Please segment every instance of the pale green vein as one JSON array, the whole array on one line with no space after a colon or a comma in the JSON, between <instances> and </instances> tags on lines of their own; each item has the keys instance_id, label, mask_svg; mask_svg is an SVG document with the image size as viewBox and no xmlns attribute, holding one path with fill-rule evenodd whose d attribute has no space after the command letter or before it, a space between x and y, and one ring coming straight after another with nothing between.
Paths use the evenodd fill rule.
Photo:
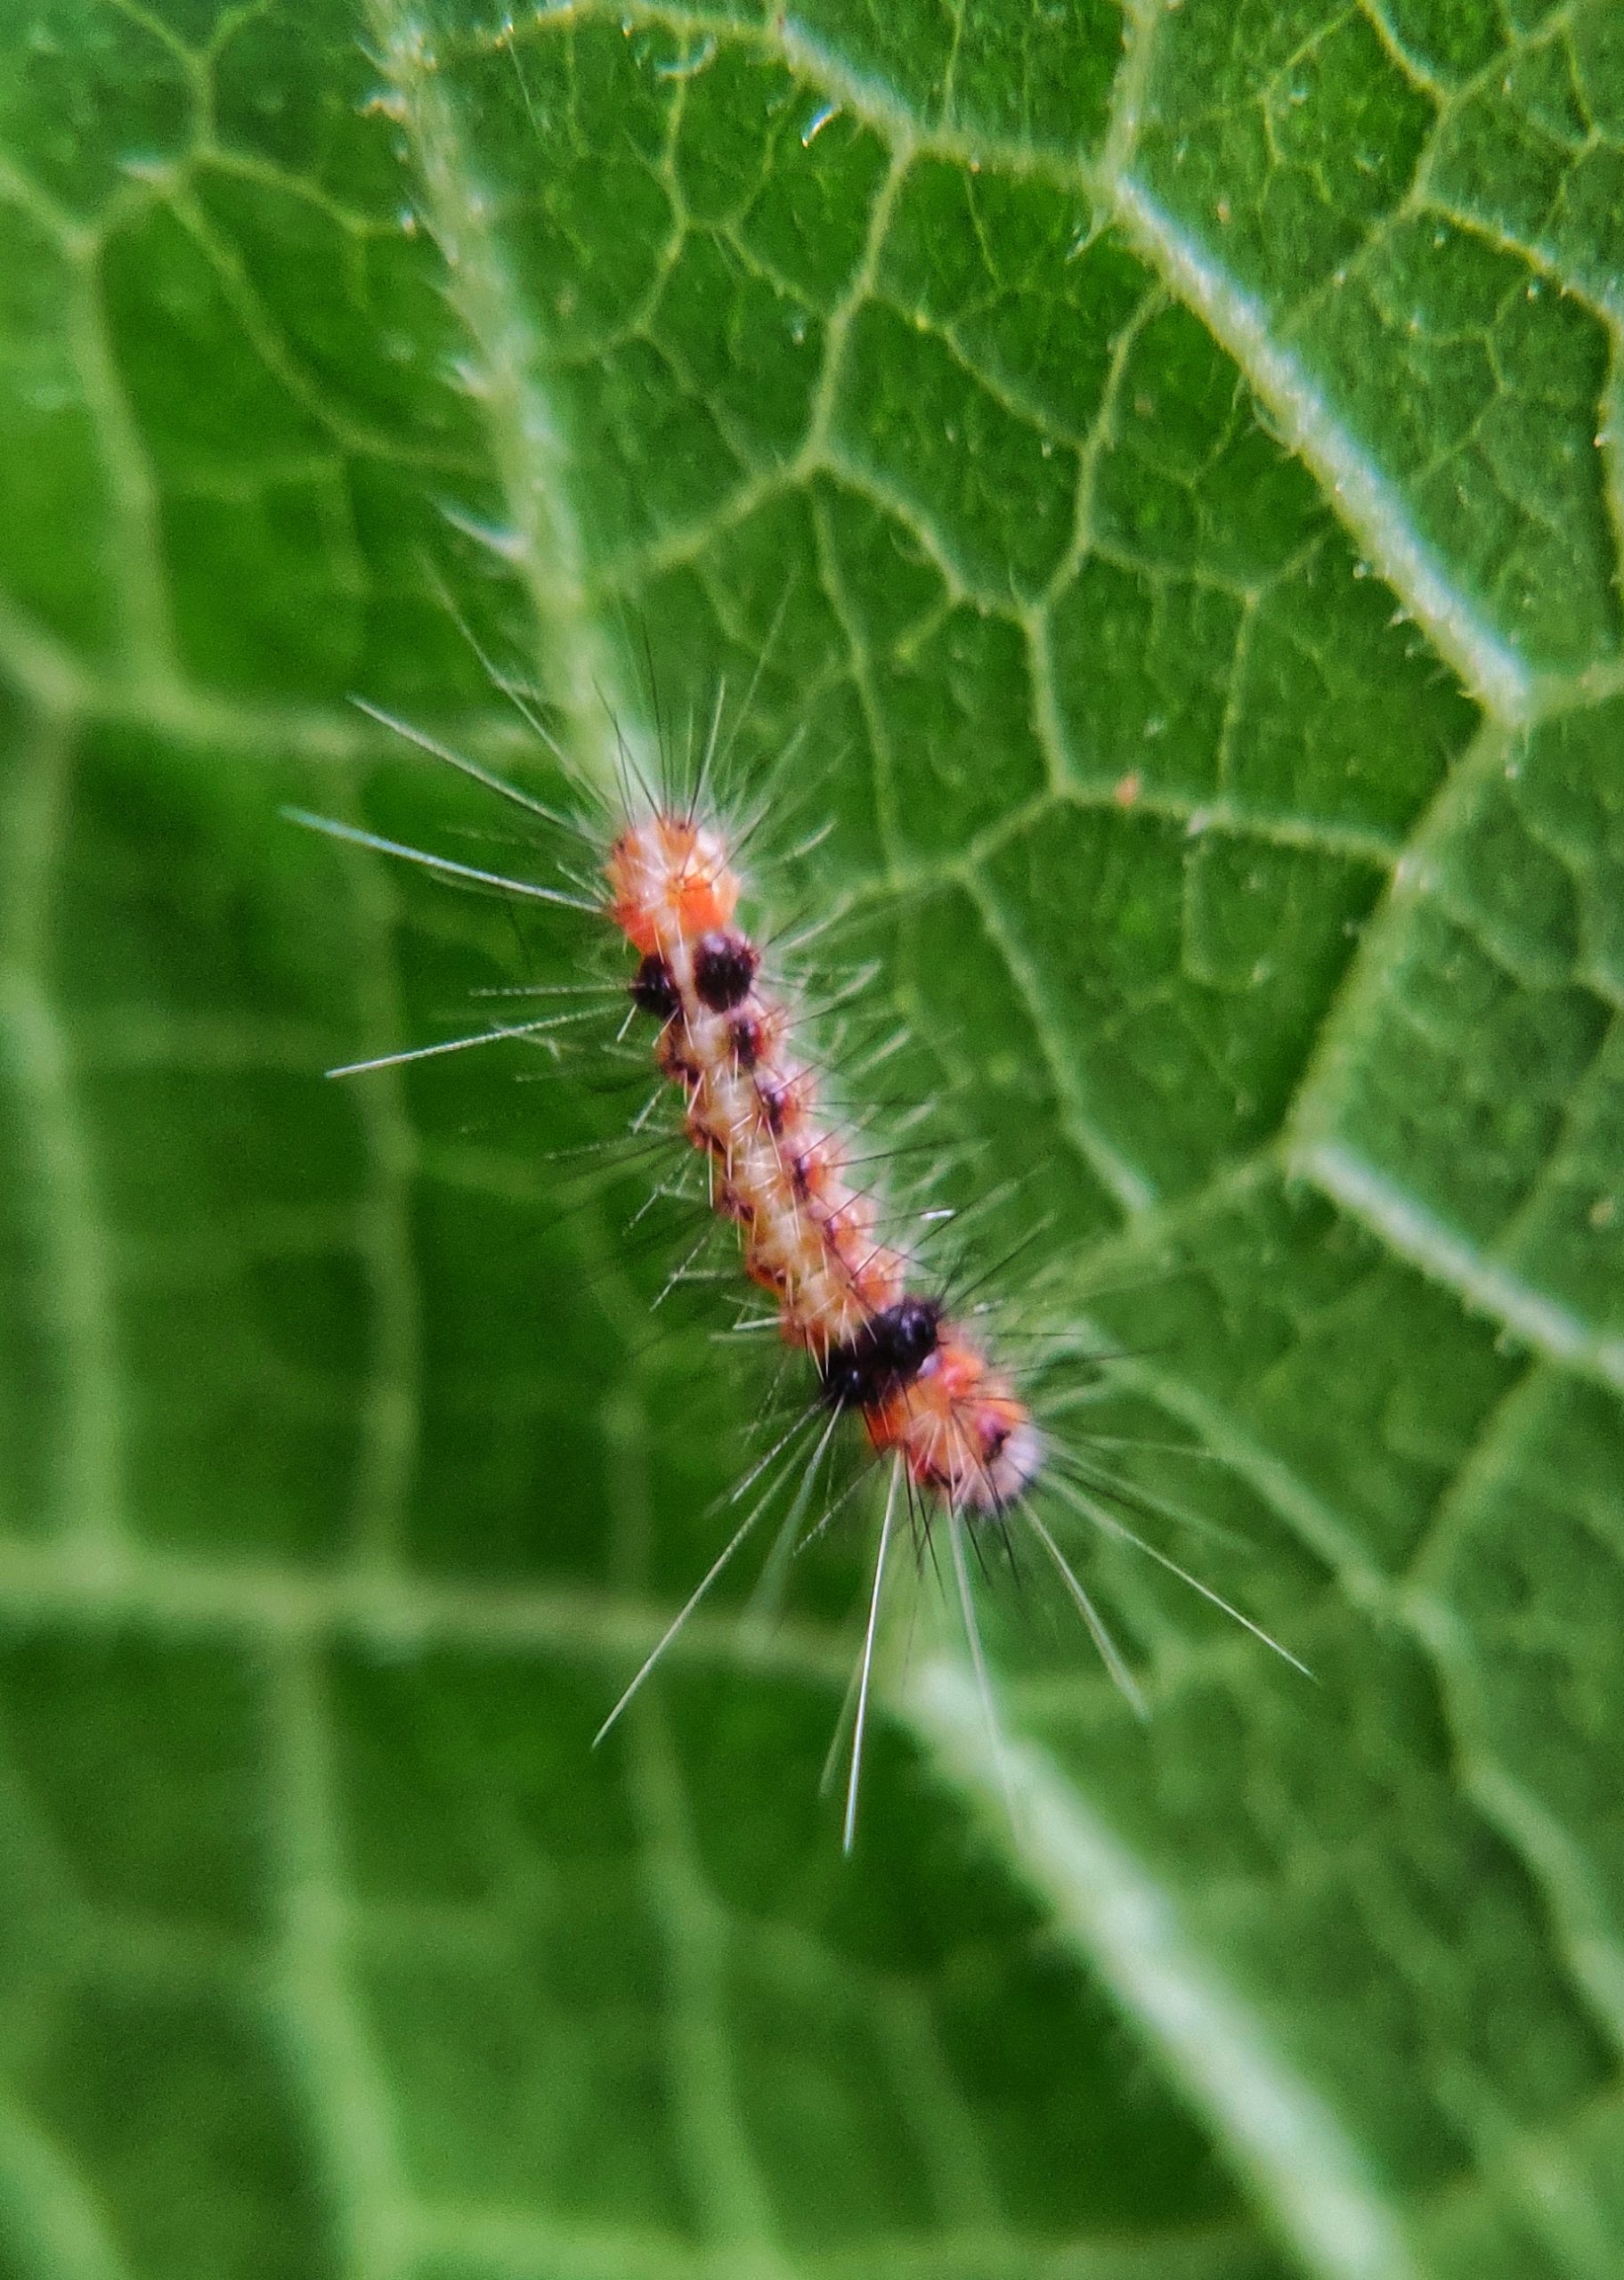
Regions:
<instances>
[{"instance_id":1,"label":"pale green vein","mask_svg":"<svg viewBox=\"0 0 1624 2280\"><path fill-rule=\"evenodd\" d=\"M1003 2219L991 2169L972 2114L947 2062L932 2006L920 1989L896 1982L876 1985L873 1995L874 2032L888 2056L896 2088L897 2111L905 2113L929 2175L945 2232L995 2232Z\"/></svg>"},{"instance_id":2,"label":"pale green vein","mask_svg":"<svg viewBox=\"0 0 1624 2280\"><path fill-rule=\"evenodd\" d=\"M117 1348L111 1249L77 1090L72 1047L48 975L50 906L69 791L69 759L66 729L46 724L14 772L0 856L5 889L0 937L0 1049L21 1116L23 1156L18 1168L33 1185L38 1200L32 1218L43 1239L44 1271L37 1274L27 1298L56 1347L61 1371L61 1419L57 1435L56 1509L45 1517L90 1557L115 1557L123 1535L121 1365Z\"/></svg>"},{"instance_id":3,"label":"pale green vein","mask_svg":"<svg viewBox=\"0 0 1624 2280\"><path fill-rule=\"evenodd\" d=\"M1168 1414L1192 1429L1201 1445L1249 1486L1289 1527L1301 1543L1336 1573L1340 1586L1358 1606L1383 1608L1392 1597L1387 1580L1369 1556L1351 1517L1304 1483L1287 1462L1238 1427L1229 1410L1169 1370L1130 1358L1112 1365L1122 1384L1144 1391ZM1073 1323L1078 1334L1092 1338L1096 1350L1113 1350L1102 1325L1090 1326L1084 1315Z\"/></svg>"},{"instance_id":4,"label":"pale green vein","mask_svg":"<svg viewBox=\"0 0 1624 2280\"><path fill-rule=\"evenodd\" d=\"M841 576L837 552L831 540L825 507L815 493L812 502L813 524L819 581L847 645L853 683L866 729L873 769L876 813L888 873L895 873L900 840L895 755L875 682L873 662Z\"/></svg>"},{"instance_id":5,"label":"pale green vein","mask_svg":"<svg viewBox=\"0 0 1624 2280\"><path fill-rule=\"evenodd\" d=\"M72 314L78 369L86 401L96 422L114 514L117 539L100 566L118 607L120 635L130 679L137 685L175 676L175 649L158 484L108 336L99 280L86 269Z\"/></svg>"},{"instance_id":6,"label":"pale green vein","mask_svg":"<svg viewBox=\"0 0 1624 2280\"><path fill-rule=\"evenodd\" d=\"M355 1208L360 1252L370 1281L372 1355L368 1393L361 1414L353 1513L356 1550L363 1561L387 1567L401 1558L418 1452L422 1359L421 1308L410 1234L411 1190L418 1141L406 1112L401 1072L386 1068L349 1081L349 1097L364 1137L372 1176ZM388 1052L403 1034L404 1008L394 969L391 934L395 917L395 890L382 863L357 860L345 864L354 913L355 977L361 1016L357 1054Z\"/></svg>"},{"instance_id":7,"label":"pale green vein","mask_svg":"<svg viewBox=\"0 0 1624 2280\"><path fill-rule=\"evenodd\" d=\"M1472 2147L1480 2173L1493 2181L1493 2197L1509 2212L1514 2211L1525 2239L1540 2243L1549 2253L1546 2268L1567 2280L1618 2280L1617 2237L1571 2130L1529 2131L1470 2065L1462 2063L1448 2070L1442 2099L1458 2132Z\"/></svg>"},{"instance_id":8,"label":"pale green vein","mask_svg":"<svg viewBox=\"0 0 1624 2280\"><path fill-rule=\"evenodd\" d=\"M854 71L792 14L779 12L762 28L693 11L629 0L612 15L627 25L657 24L690 33L706 31L766 50L886 141L899 164L927 155L954 159L969 167L1039 175L1109 206L1151 269L1200 316L1273 416L1287 441L1315 474L1332 510L1467 685L1493 711L1508 721L1526 715L1536 696L1536 679L1453 576L1449 566L1416 527L1408 501L1333 411L1307 367L1272 338L1268 312L1225 274L1131 175L1131 150L1154 16L1141 9L1134 23L1123 100L1100 172L1075 155L1062 161L1033 147L927 126L878 79ZM559 12L559 20L611 20L602 6L572 6Z\"/></svg>"},{"instance_id":9,"label":"pale green vein","mask_svg":"<svg viewBox=\"0 0 1624 2280\"><path fill-rule=\"evenodd\" d=\"M1441 1672L1458 1741L1457 1764L1462 1786L1481 1813L1529 1871L1559 1936L1554 1942L1574 1984L1617 2052L1624 2050L1624 1925L1620 1925L1617 1900L1580 1837L1488 1749L1481 1737L1484 1722L1481 1706L1481 1686L1471 1631L1451 1609L1432 1596L1417 1593L1406 1599L1407 1614Z\"/></svg>"},{"instance_id":10,"label":"pale green vein","mask_svg":"<svg viewBox=\"0 0 1624 2280\"><path fill-rule=\"evenodd\" d=\"M1161 294L1149 289L1142 295L1112 341L1100 404L1087 432L1079 444L1072 539L1043 589L1044 616L1075 581L1084 560L1099 550L1092 524L1100 467L1108 450L1119 441L1120 427L1117 416L1123 385L1132 355L1146 328L1164 304Z\"/></svg>"},{"instance_id":11,"label":"pale green vein","mask_svg":"<svg viewBox=\"0 0 1624 2280\"><path fill-rule=\"evenodd\" d=\"M1256 2239L1242 2227L1214 2227L1118 2241L1037 2236L991 2227L932 2231L924 2238L896 2232L841 2245L798 2252L797 2271L824 2280L1223 2280L1231 2274L1255 2280L1260 2270ZM738 2256L731 2248L699 2247L663 2234L588 2230L531 2212L460 2203L410 2210L405 2223L422 2256L471 2261L499 2280L738 2280Z\"/></svg>"},{"instance_id":12,"label":"pale green vein","mask_svg":"<svg viewBox=\"0 0 1624 2280\"><path fill-rule=\"evenodd\" d=\"M1449 100L1453 91L1420 60L1390 19L1387 9L1377 0L1358 0L1359 11L1377 35L1386 53L1413 86L1432 97L1441 106Z\"/></svg>"},{"instance_id":13,"label":"pale green vein","mask_svg":"<svg viewBox=\"0 0 1624 2280\"><path fill-rule=\"evenodd\" d=\"M33 1222L44 1237L47 1266L28 1293L37 1319L47 1327L61 1364L61 1411L55 1510L39 1519L106 1548L116 1544L122 1529L122 1411L106 1233L95 1204L95 1182L75 1093L71 1056L58 1010L36 977L15 969L0 972L0 1054L8 1068L25 1133L21 1171L32 1181L38 1199Z\"/></svg>"},{"instance_id":14,"label":"pale green vein","mask_svg":"<svg viewBox=\"0 0 1624 2280\"><path fill-rule=\"evenodd\" d=\"M777 2240L767 2181L749 2138L727 2011L733 1929L702 1872L665 1699L652 1689L631 1708L617 1743L640 1840L639 1867L663 1954L666 2007L663 2040L674 2129L694 2208L716 2250L732 2252L734 2280L789 2280L793 2264ZM613 1401L605 1422L611 1446L612 1562L619 1582L641 1581L647 1566L653 1516L648 1497L647 1423L641 1406L628 1396Z\"/></svg>"},{"instance_id":15,"label":"pale green vein","mask_svg":"<svg viewBox=\"0 0 1624 2280\"><path fill-rule=\"evenodd\" d=\"M337 448L357 458L386 457L395 466L412 468L423 476L475 477L481 469L473 457L421 445L383 428L371 428L330 399L304 368L235 250L212 225L207 209L188 194L172 200L172 209L213 273L220 292L240 329L243 340L288 402L297 406ZM284 178L280 185L284 196L304 196L320 210L329 210L325 201L309 196L304 187ZM319 460L313 463L312 473L326 472Z\"/></svg>"},{"instance_id":16,"label":"pale green vein","mask_svg":"<svg viewBox=\"0 0 1624 2280\"><path fill-rule=\"evenodd\" d=\"M115 2240L105 2211L84 2177L81 2165L8 2098L0 2104L0 2210L4 2213L6 2264L23 2280L134 2280L133 2270Z\"/></svg>"},{"instance_id":17,"label":"pale green vein","mask_svg":"<svg viewBox=\"0 0 1624 2280\"><path fill-rule=\"evenodd\" d=\"M142 1547L120 1560L107 1560L71 1543L43 1544L0 1537L0 1596L12 1614L231 1640L240 1645L357 1641L388 1655L443 1644L490 1652L525 1651L626 1673L661 1639L673 1609L640 1596L535 1585L528 1581L471 1584L378 1569L306 1570L227 1558L214 1562ZM669 1650L673 1662L751 1668L843 1690L849 1672L849 1642L783 1616L743 1650L736 1616L700 1608Z\"/></svg>"},{"instance_id":18,"label":"pale green vein","mask_svg":"<svg viewBox=\"0 0 1624 2280\"><path fill-rule=\"evenodd\" d=\"M969 873L964 882L990 944L996 951L1034 1027L1068 1137L1078 1154L1125 1212L1134 1215L1150 1207L1157 1198L1152 1179L1118 1148L1086 1099L1072 1057L1057 1048L1057 1025L1047 1001L1040 969L1019 942L999 903L978 873Z\"/></svg>"},{"instance_id":19,"label":"pale green vein","mask_svg":"<svg viewBox=\"0 0 1624 2280\"><path fill-rule=\"evenodd\" d=\"M1013 1824L1005 1836L1028 1881L1051 1909L1057 1927L1084 1956L1221 2139L1309 2270L1329 2280L1418 2280L1419 2268L1385 2190L1318 2093L1273 2044L1253 2007L1229 1984L1182 1925L1175 1901L1036 1748L1007 1738L995 1755L977 1690L957 1665L933 1658L902 1685L900 1710L954 1782L980 1802L989 1824L1003 1812L1000 1767L1007 1781Z\"/></svg>"},{"instance_id":20,"label":"pale green vein","mask_svg":"<svg viewBox=\"0 0 1624 2280\"><path fill-rule=\"evenodd\" d=\"M476 2271L492 2280L537 2280L540 2275L572 2280L735 2280L735 2266L731 2252L694 2247L679 2238L662 2232L590 2228L522 2207L510 2209L477 2204L434 2203L407 2207L401 2226L421 2265Z\"/></svg>"},{"instance_id":21,"label":"pale green vein","mask_svg":"<svg viewBox=\"0 0 1624 2280\"><path fill-rule=\"evenodd\" d=\"M1474 1530L1485 1503L1514 1492L1515 1464L1539 1429L1539 1413L1563 1381L1556 1373L1534 1366L1501 1405L1454 1481L1414 1562L1400 1603L1405 1618L1424 1642L1438 1669L1441 1694L1455 1735L1460 1779L1484 1817L1522 1862L1543 1897L1568 1972L1617 2051L1624 2052L1624 1923L1618 1893L1604 1880L1580 1837L1499 1760L1491 1745L1492 1710L1485 1688L1482 1653L1469 1624L1451 1603L1449 1572L1472 1562Z\"/></svg>"},{"instance_id":22,"label":"pale green vein","mask_svg":"<svg viewBox=\"0 0 1624 2280\"><path fill-rule=\"evenodd\" d=\"M1236 284L1141 185L1126 176L1116 185L1120 211L1140 248L1206 323L1270 411L1287 443L1314 473L1334 509L1386 583L1393 588L1471 692L1504 720L1521 718L1530 708L1535 685L1528 668L1461 590L1447 563L1415 525L1409 501L1332 411L1319 383L1300 360L1274 339L1269 311Z\"/></svg>"},{"instance_id":23,"label":"pale green vein","mask_svg":"<svg viewBox=\"0 0 1624 2280\"><path fill-rule=\"evenodd\" d=\"M912 497L884 471L867 463L849 447L824 438L815 458L808 455L806 473L824 473L857 495L868 501L907 530L936 569L950 598L973 598L978 606L992 609L1009 605L1007 590L991 590L981 583L971 566L959 558L951 542L921 501Z\"/></svg>"},{"instance_id":24,"label":"pale green vein","mask_svg":"<svg viewBox=\"0 0 1624 2280\"><path fill-rule=\"evenodd\" d=\"M283 1646L261 1658L268 1680L272 1822L280 1858L280 1975L286 2000L286 2039L319 2133L321 2163L337 2206L344 2252L343 2280L395 2280L405 2273L404 2189L386 2086L360 2014L353 1989L345 1869L337 1826L330 1747L333 1712L321 1696L316 1673L303 1649Z\"/></svg>"},{"instance_id":25,"label":"pale green vein","mask_svg":"<svg viewBox=\"0 0 1624 2280\"><path fill-rule=\"evenodd\" d=\"M1124 0L1124 56L1111 87L1108 130L1102 154L1102 175L1109 182L1125 180L1137 141L1150 75L1155 34L1163 11L1160 0Z\"/></svg>"},{"instance_id":26,"label":"pale green vein","mask_svg":"<svg viewBox=\"0 0 1624 2280\"><path fill-rule=\"evenodd\" d=\"M695 2203L717 2247L731 2246L736 2280L789 2280L793 2263L777 2243L767 2183L751 2147L735 2067L735 2044L727 2013L731 1927L701 1872L664 1703L656 1697L642 1702L629 1718L628 1779L643 1844L643 1872L663 1941L667 1976L666 2040L673 2112Z\"/></svg>"},{"instance_id":27,"label":"pale green vein","mask_svg":"<svg viewBox=\"0 0 1624 2280\"><path fill-rule=\"evenodd\" d=\"M69 647L28 615L9 594L0 593L0 663L8 679L42 711L63 721L81 704L87 684L86 673Z\"/></svg>"},{"instance_id":28,"label":"pale green vein","mask_svg":"<svg viewBox=\"0 0 1624 2280\"><path fill-rule=\"evenodd\" d=\"M1573 1309L1484 1252L1476 1241L1429 1209L1385 1168L1371 1162L1343 1138L1314 1138L1293 1151L1292 1166L1425 1274L1455 1291L1469 1307L1499 1323L1536 1351L1624 1391L1624 1338L1599 1331Z\"/></svg>"},{"instance_id":29,"label":"pale green vein","mask_svg":"<svg viewBox=\"0 0 1624 2280\"><path fill-rule=\"evenodd\" d=\"M1312 1063L1301 1081L1287 1121L1283 1151L1292 1174L1310 1181L1381 1238L1391 1250L1547 1357L1582 1371L1617 1388L1624 1387L1624 1338L1606 1331L1490 1252L1482 1242L1417 1196L1390 1164L1372 1160L1348 1132L1343 1106L1345 1072L1360 1066L1374 1026L1393 1020L1391 997L1417 907L1438 897L1439 860L1476 814L1480 799L1506 770L1515 743L1502 725L1487 722L1417 826L1394 872L1393 890L1370 923L1335 1000L1322 1016Z\"/></svg>"},{"instance_id":30,"label":"pale green vein","mask_svg":"<svg viewBox=\"0 0 1624 2280\"><path fill-rule=\"evenodd\" d=\"M387 78L395 92L422 184L425 216L445 263L448 294L472 344L467 385L484 427L508 519L506 531L491 534L496 551L523 577L572 756L597 783L615 782L613 719L630 725L636 712L619 692L613 658L592 611L584 570L584 545L574 497L572 449L540 379L540 343L498 248L488 201L481 192L456 110L419 18L396 0L370 0L369 12Z\"/></svg>"}]
</instances>

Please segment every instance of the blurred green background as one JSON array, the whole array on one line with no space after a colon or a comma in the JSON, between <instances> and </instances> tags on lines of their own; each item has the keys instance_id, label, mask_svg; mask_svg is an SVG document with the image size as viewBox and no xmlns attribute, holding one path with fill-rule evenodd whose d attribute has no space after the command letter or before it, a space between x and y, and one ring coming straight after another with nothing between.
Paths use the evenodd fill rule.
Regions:
<instances>
[{"instance_id":1,"label":"blurred green background","mask_svg":"<svg viewBox=\"0 0 1624 2280\"><path fill-rule=\"evenodd\" d=\"M488 0L12 0L0 21L0 2273L5 2280L1547 2280L1624 2274L1624 25L1615 0L814 0L499 12ZM702 1292L662 1330L647 1308L672 1254L626 1240L626 1178L564 1209L551 1152L619 1128L617 1072L472 1054L341 1087L328 1064L449 1034L471 989L566 978L575 940L291 828L290 801L467 859L523 862L475 789L387 737L355 692L545 786L451 616L518 664L589 767L645 706L625 629L643 625L676 711L743 689L781 607L740 749L768 758L800 727L800 793L832 833L780 883L786 910L849 903L879 1030L911 1030L887 1083L930 1101L952 1193L1011 1185L1047 1317L1134 1351L1092 1417L1154 1492L1205 1517L1157 1536L1314 1666L1307 1684L1149 1564L1071 1535L1154 1714L1138 1726L1055 1593L985 1593L1015 1815L928 1576L911 1649L888 1655L854 1858L816 1792L854 1649L873 1513L800 1563L776 1621L741 1616L748 1574L695 1620L636 1714L594 1755L597 1724L719 1542L760 1381Z\"/></svg>"}]
</instances>

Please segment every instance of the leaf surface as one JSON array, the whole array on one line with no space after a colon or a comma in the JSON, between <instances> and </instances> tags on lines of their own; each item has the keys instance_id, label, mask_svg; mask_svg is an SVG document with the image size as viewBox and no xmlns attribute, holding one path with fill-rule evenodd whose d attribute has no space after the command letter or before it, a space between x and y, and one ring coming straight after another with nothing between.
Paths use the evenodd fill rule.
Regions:
<instances>
[{"instance_id":1,"label":"leaf surface","mask_svg":"<svg viewBox=\"0 0 1624 2280\"><path fill-rule=\"evenodd\" d=\"M0 28L0 652L6 759L0 846L0 2269L22 2280L962 2276L964 2280L1608 2280L1624 2233L1624 1827L1614 1767L1624 1709L1624 793L1617 367L1624 279L1624 47L1611 0L1227 0L548 8L516 24L479 5L23 0ZM468 639L520 669L583 768L653 727L641 628L673 723L727 681L747 757L794 746L775 795L830 836L759 889L764 924L841 907L876 1037L906 1022L884 1114L927 1101L955 1202L1008 1189L997 1234L1041 1331L1122 1356L1076 1430L1137 1501L1107 1505L1312 1665L1311 1687L1162 1568L1071 1515L1067 1539L1150 1698L1139 1726L1037 1567L980 1593L1006 1738L995 1751L928 1565L886 1662L855 1859L817 1780L849 1677L873 1530L860 1507L797 1567L775 1619L727 1583L600 1754L589 1737L710 1559L762 1386L708 1287L647 1316L674 1257L627 1233L645 1167L580 1187L557 1159L622 1128L621 1063L493 1048L329 1086L323 1067L458 1033L475 990L580 978L584 938L289 828L288 802L485 867L532 861L503 811L349 705L354 693L529 783L550 779Z\"/></svg>"}]
</instances>

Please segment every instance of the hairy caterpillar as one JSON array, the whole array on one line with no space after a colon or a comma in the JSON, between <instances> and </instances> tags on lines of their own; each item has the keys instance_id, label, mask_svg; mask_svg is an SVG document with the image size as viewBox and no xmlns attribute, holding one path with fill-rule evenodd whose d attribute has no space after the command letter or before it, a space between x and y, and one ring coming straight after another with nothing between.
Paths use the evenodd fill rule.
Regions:
<instances>
[{"instance_id":1,"label":"hairy caterpillar","mask_svg":"<svg viewBox=\"0 0 1624 2280\"><path fill-rule=\"evenodd\" d=\"M1027 1411L962 1324L949 1323L939 1299L908 1287L906 1259L881 1237L875 1196L850 1184L841 1139L818 1118L816 1075L790 1051L787 1009L759 984L760 952L733 924L741 889L719 830L662 807L619 834L605 862L609 916L642 958L629 989L635 1005L660 1023L656 1063L684 1092L686 1136L713 1160L716 1208L738 1223L746 1274L776 1299L783 1338L810 1354L827 1405L857 1413L876 1453L897 1454L915 1490L952 1511L996 1515L1021 1494L1041 1464L1041 1444Z\"/></svg>"},{"instance_id":2,"label":"hairy caterpillar","mask_svg":"<svg viewBox=\"0 0 1624 2280\"><path fill-rule=\"evenodd\" d=\"M861 1180L846 1134L827 1112L816 1057L801 1044L800 1009L740 915L746 891L739 857L764 818L735 815L714 787L727 761L720 696L685 787L662 735L660 780L648 779L616 727L620 782L610 797L575 771L522 691L488 666L572 786L572 804L554 808L394 717L363 705L371 717L520 810L540 834L586 852L585 865L557 859L558 884L478 868L332 819L295 810L296 819L331 835L421 867L457 885L584 912L615 930L629 956L613 993L626 1006L619 1025L652 1028L654 1067L680 1104L680 1136L703 1162L709 1207L734 1229L743 1274L772 1303L765 1323L808 1366L807 1394L789 1429L741 1483L741 1495L768 1481L598 1730L606 1734L798 1463L804 1480L789 1518L797 1526L834 1435L849 1424L888 1477L858 1665L843 1831L848 1850L854 1837L864 1739L888 1557L899 1526L926 1543L938 1521L946 1533L971 1660L992 1721L991 1691L970 1591L967 1542L1022 1524L1052 1563L1118 1686L1139 1708L1138 1689L1093 1602L1038 1507L1047 1498L1139 1547L1295 1664L1295 1657L1119 1518L1110 1478L1038 1424L1011 1372L888 1226L880 1196ZM348 1065L332 1074L350 1075L508 1038L553 1040L584 1013L570 1009ZM816 1519L815 1535L847 1501L843 1494Z\"/></svg>"}]
</instances>

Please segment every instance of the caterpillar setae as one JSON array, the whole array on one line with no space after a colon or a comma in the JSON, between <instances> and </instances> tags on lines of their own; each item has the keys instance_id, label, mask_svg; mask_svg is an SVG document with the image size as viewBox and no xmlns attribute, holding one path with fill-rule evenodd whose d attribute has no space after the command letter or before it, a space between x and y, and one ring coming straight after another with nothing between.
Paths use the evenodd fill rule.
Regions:
<instances>
[{"instance_id":1,"label":"caterpillar setae","mask_svg":"<svg viewBox=\"0 0 1624 2280\"><path fill-rule=\"evenodd\" d=\"M970 1591L967 1540L1023 1524L1052 1561L1118 1686L1141 1708L1138 1688L1095 1606L1039 1508L1047 1497L1133 1543L1295 1664L1297 1660L1222 1597L1123 1522L1108 1478L1039 1426L1011 1370L889 1230L881 1197L861 1181L846 1134L826 1110L816 1057L801 1044L800 1008L739 915L746 896L740 854L772 809L771 790L752 819L714 791L727 760L719 695L695 763L679 770L661 735L658 780L640 769L617 724L618 785L611 796L574 770L522 690L486 664L572 786L571 804L554 808L394 717L365 704L371 717L518 808L540 833L587 851L587 863L557 861L557 884L485 871L330 818L295 811L297 820L471 888L587 912L615 929L629 954L614 994L653 1034L653 1063L680 1103L680 1135L704 1161L708 1204L735 1228L742 1271L772 1302L768 1323L806 1362L808 1386L791 1428L745 1478L749 1488L786 1453L812 1482L834 1435L849 1421L887 1477L855 1694L842 1842L853 1843L865 1735L888 1557L900 1526L927 1543L938 1521L946 1535L970 1651L995 1735L991 1690ZM772 1500L770 1480L604 1721L597 1739L609 1730ZM581 1013L568 1010L355 1063L332 1073L350 1075L505 1038L554 1038Z\"/></svg>"}]
</instances>

